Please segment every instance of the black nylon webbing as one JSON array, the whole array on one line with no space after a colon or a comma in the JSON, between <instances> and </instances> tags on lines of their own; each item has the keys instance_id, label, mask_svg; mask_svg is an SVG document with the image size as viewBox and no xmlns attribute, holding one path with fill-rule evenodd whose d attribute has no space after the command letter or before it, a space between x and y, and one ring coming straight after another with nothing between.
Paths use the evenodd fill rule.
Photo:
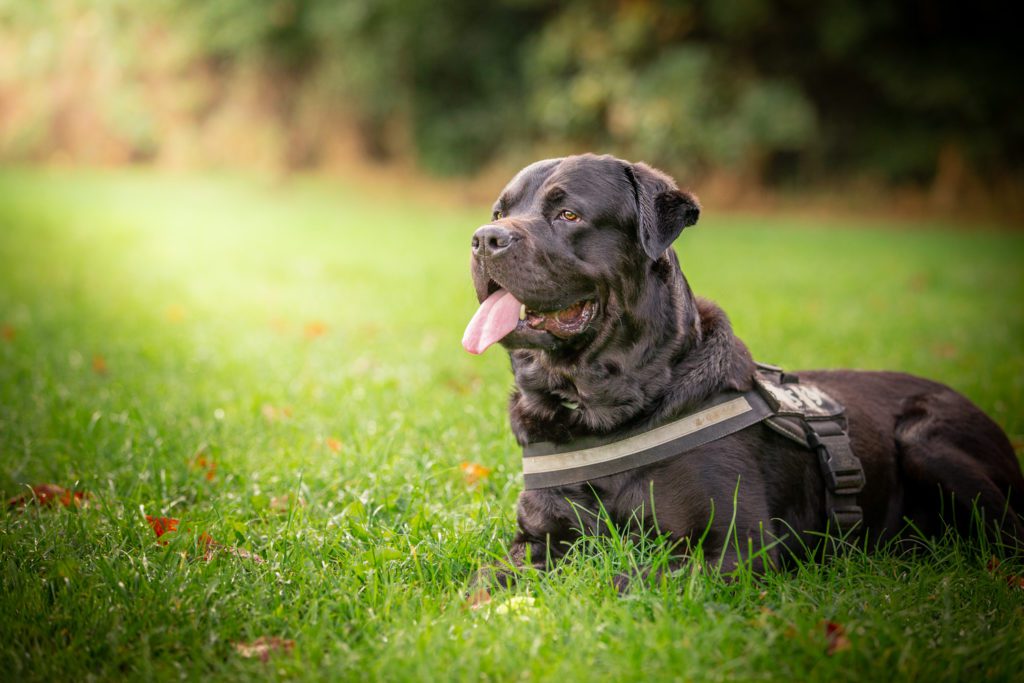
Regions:
<instances>
[{"instance_id":1,"label":"black nylon webbing","mask_svg":"<svg viewBox=\"0 0 1024 683\"><path fill-rule=\"evenodd\" d=\"M618 435L613 439L585 438L563 445L546 442L531 444L524 447L524 483L527 490L579 483L649 465L679 455L760 422L772 414L771 408L756 390L741 394L737 392L720 395L697 410L655 429ZM740 398L750 406L742 413L716 420L714 414L716 409L730 404ZM676 436L670 435L663 440L657 438L656 431L677 429L685 432L690 425L682 424L688 420L701 421L702 414L707 416L704 425L697 425L695 430ZM631 440L648 441L632 448ZM548 471L536 471L546 466L555 467ZM653 433L654 439L643 439Z\"/></svg>"}]
</instances>

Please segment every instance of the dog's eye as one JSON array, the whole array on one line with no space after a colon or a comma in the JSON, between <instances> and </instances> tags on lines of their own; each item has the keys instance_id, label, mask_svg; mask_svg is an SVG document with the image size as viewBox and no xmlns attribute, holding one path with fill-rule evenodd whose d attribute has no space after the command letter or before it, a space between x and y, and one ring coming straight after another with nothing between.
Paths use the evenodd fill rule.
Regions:
<instances>
[{"instance_id":1,"label":"dog's eye","mask_svg":"<svg viewBox=\"0 0 1024 683\"><path fill-rule=\"evenodd\" d=\"M499 209L494 211L492 216L492 220L499 220L505 217L505 212Z\"/></svg>"},{"instance_id":2,"label":"dog's eye","mask_svg":"<svg viewBox=\"0 0 1024 683\"><path fill-rule=\"evenodd\" d=\"M564 210L560 212L558 217L565 220L572 222L577 222L582 219L578 214L570 210Z\"/></svg>"}]
</instances>

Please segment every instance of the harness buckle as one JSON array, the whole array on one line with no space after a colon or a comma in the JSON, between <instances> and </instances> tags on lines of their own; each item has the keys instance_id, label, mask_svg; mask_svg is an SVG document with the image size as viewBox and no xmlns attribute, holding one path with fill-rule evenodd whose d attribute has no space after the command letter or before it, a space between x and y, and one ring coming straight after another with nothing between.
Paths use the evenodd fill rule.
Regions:
<instances>
[{"instance_id":1,"label":"harness buckle","mask_svg":"<svg viewBox=\"0 0 1024 683\"><path fill-rule=\"evenodd\" d=\"M826 485L825 496L826 515L842 534L849 531L863 521L863 510L857 505L856 496L864 489L865 477L862 465L850 447L849 438L839 421L808 421L807 441L818 453L821 470Z\"/></svg>"},{"instance_id":2,"label":"harness buckle","mask_svg":"<svg viewBox=\"0 0 1024 683\"><path fill-rule=\"evenodd\" d=\"M863 489L865 478L862 466L859 460L853 453L849 443L849 438L845 434L837 435L819 435L812 425L812 430L808 437L808 442L818 453L823 475L829 488L839 494L847 495L859 493Z\"/></svg>"}]
</instances>

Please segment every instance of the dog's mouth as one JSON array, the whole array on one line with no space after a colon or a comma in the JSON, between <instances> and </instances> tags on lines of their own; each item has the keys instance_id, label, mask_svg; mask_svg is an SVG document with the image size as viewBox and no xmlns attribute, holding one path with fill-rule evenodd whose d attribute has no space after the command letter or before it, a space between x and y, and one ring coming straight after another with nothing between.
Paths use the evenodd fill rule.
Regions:
<instances>
[{"instance_id":1,"label":"dog's mouth","mask_svg":"<svg viewBox=\"0 0 1024 683\"><path fill-rule=\"evenodd\" d=\"M527 325L533 329L546 331L561 339L566 339L581 333L593 319L597 308L595 300L583 299L565 308L556 311L546 312L535 311L523 305L522 315Z\"/></svg>"},{"instance_id":2,"label":"dog's mouth","mask_svg":"<svg viewBox=\"0 0 1024 683\"><path fill-rule=\"evenodd\" d=\"M467 327L463 339L463 347L471 353L480 354L490 346L512 335L525 338L518 341L531 346L549 347L557 340L568 340L585 331L596 316L598 307L596 300L591 298L580 299L568 306L554 310L538 310L523 303L510 292L492 281L488 287L489 295L482 303Z\"/></svg>"}]
</instances>

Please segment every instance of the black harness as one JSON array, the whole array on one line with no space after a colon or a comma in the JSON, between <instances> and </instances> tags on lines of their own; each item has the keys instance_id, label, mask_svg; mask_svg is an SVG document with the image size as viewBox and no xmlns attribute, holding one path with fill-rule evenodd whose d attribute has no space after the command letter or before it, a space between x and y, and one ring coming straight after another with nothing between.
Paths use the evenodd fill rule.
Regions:
<instances>
[{"instance_id":1,"label":"black harness","mask_svg":"<svg viewBox=\"0 0 1024 683\"><path fill-rule=\"evenodd\" d=\"M844 406L815 385L801 383L795 375L786 374L778 367L759 363L753 390L746 392L724 392L713 397L693 412L651 429L617 434L611 438L585 437L566 444L542 442L528 444L522 449L525 489L538 489L575 484L649 465L676 456L761 422L783 436L817 453L825 485L825 513L831 528L841 533L849 532L862 521L862 510L856 503L865 481L862 465L851 449Z\"/></svg>"}]
</instances>

